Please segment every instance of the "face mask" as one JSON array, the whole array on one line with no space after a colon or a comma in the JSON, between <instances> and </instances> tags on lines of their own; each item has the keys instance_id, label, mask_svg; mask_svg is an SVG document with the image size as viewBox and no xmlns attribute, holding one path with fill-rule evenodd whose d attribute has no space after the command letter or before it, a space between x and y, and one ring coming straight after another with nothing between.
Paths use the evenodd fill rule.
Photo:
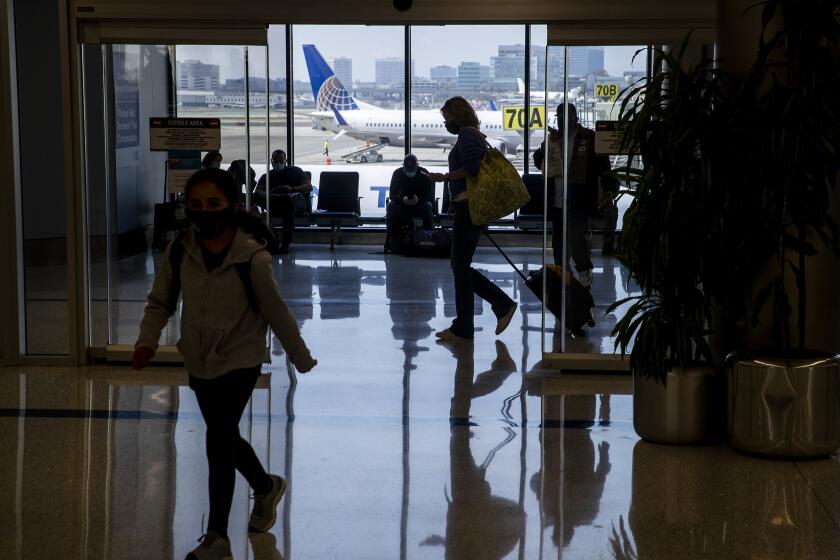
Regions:
<instances>
[{"instance_id":1,"label":"face mask","mask_svg":"<svg viewBox=\"0 0 840 560\"><path fill-rule=\"evenodd\" d=\"M451 134L456 135L459 133L460 127L453 123L446 120L445 124L446 130Z\"/></svg>"},{"instance_id":2,"label":"face mask","mask_svg":"<svg viewBox=\"0 0 840 560\"><path fill-rule=\"evenodd\" d=\"M214 239L222 235L233 222L234 208L231 206L217 211L197 211L187 208L186 213L187 217L196 227L201 238L209 240Z\"/></svg>"},{"instance_id":3,"label":"face mask","mask_svg":"<svg viewBox=\"0 0 840 560\"><path fill-rule=\"evenodd\" d=\"M281 162L276 162L272 163L272 169L276 171L280 171L284 169L286 165L285 161Z\"/></svg>"},{"instance_id":4,"label":"face mask","mask_svg":"<svg viewBox=\"0 0 840 560\"><path fill-rule=\"evenodd\" d=\"M404 172L407 177L412 178L417 174L417 171L406 171L404 168Z\"/></svg>"},{"instance_id":5,"label":"face mask","mask_svg":"<svg viewBox=\"0 0 840 560\"><path fill-rule=\"evenodd\" d=\"M208 168L213 169L219 169L220 167L220 162L216 161L214 161L209 164Z\"/></svg>"}]
</instances>

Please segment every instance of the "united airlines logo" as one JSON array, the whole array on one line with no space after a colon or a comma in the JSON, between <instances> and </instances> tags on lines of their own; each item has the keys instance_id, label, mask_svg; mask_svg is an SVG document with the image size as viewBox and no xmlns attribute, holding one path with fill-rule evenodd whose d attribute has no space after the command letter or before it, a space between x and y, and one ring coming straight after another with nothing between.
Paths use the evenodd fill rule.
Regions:
<instances>
[{"instance_id":1,"label":"united airlines logo","mask_svg":"<svg viewBox=\"0 0 840 560\"><path fill-rule=\"evenodd\" d=\"M316 105L318 111L330 111L335 108L341 111L358 109L358 107L350 95L335 75L324 81L319 90Z\"/></svg>"}]
</instances>

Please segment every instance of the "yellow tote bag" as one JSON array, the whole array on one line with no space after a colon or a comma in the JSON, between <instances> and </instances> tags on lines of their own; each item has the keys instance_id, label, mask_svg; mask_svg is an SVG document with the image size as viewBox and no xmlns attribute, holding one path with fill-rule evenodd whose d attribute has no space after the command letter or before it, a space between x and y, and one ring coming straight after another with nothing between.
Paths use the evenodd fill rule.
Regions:
<instances>
[{"instance_id":1,"label":"yellow tote bag","mask_svg":"<svg viewBox=\"0 0 840 560\"><path fill-rule=\"evenodd\" d=\"M487 149L482 159L478 175L474 177L467 177L467 193L471 220L474 225L486 225L512 213L522 207L529 201L530 197L521 177L515 168L504 155L488 144Z\"/></svg>"}]
</instances>

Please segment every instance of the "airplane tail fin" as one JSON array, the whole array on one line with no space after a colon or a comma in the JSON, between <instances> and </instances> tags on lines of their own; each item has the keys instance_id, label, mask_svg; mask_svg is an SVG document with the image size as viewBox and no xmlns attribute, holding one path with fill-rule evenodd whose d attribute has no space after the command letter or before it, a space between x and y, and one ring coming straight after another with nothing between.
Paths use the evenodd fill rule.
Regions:
<instances>
[{"instance_id":1,"label":"airplane tail fin","mask_svg":"<svg viewBox=\"0 0 840 560\"><path fill-rule=\"evenodd\" d=\"M347 122L341 114L338 108L334 107L332 109L335 116L336 120L339 125L339 126L344 127L349 126Z\"/></svg>"},{"instance_id":2,"label":"airplane tail fin","mask_svg":"<svg viewBox=\"0 0 840 560\"><path fill-rule=\"evenodd\" d=\"M490 110L496 112L494 111L498 111L498 109L494 101L491 98L490 103Z\"/></svg>"},{"instance_id":3,"label":"airplane tail fin","mask_svg":"<svg viewBox=\"0 0 840 560\"><path fill-rule=\"evenodd\" d=\"M525 86L524 82L521 78L517 78L518 92L523 95L524 95L525 91Z\"/></svg>"},{"instance_id":4,"label":"airplane tail fin","mask_svg":"<svg viewBox=\"0 0 840 560\"><path fill-rule=\"evenodd\" d=\"M355 110L359 108L355 101L338 78L315 46L311 44L304 44L303 48L313 94L316 104L316 111L330 111L334 109L345 110Z\"/></svg>"}]
</instances>

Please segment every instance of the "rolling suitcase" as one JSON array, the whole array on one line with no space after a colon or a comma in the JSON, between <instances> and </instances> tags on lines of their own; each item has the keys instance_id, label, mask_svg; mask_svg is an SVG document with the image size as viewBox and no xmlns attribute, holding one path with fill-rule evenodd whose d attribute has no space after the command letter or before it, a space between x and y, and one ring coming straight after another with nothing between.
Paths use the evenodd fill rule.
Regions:
<instances>
[{"instance_id":1,"label":"rolling suitcase","mask_svg":"<svg viewBox=\"0 0 840 560\"><path fill-rule=\"evenodd\" d=\"M487 232L487 237L522 279L526 285L540 301L543 301L542 292L544 274L547 268L548 273L545 279L546 285L546 296L545 305L554 316L559 318L563 315L562 302L563 287L564 281L566 288L565 329L575 336L585 336L584 326L594 327L595 323L591 311L594 306L594 300L590 292L572 275L559 266L551 265L532 273L526 277Z\"/></svg>"}]
</instances>

